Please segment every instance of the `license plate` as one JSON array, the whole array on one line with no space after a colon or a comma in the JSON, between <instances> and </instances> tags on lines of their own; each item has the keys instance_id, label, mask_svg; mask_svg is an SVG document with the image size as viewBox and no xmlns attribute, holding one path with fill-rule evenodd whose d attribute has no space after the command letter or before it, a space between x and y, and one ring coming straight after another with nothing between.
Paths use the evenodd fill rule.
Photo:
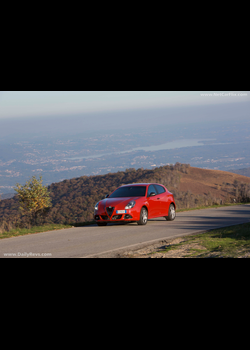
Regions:
<instances>
[{"instance_id":1,"label":"license plate","mask_svg":"<svg viewBox=\"0 0 250 350\"><path fill-rule=\"evenodd\" d=\"M126 213L126 210L116 210L116 214L122 214Z\"/></svg>"}]
</instances>

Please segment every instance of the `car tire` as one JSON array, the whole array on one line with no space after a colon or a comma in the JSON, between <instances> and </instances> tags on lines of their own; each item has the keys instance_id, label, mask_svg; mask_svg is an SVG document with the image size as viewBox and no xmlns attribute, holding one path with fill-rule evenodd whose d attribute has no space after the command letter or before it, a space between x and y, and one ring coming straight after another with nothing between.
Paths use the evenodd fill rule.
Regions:
<instances>
[{"instance_id":1,"label":"car tire","mask_svg":"<svg viewBox=\"0 0 250 350\"><path fill-rule=\"evenodd\" d=\"M98 226L107 226L107 223L97 223Z\"/></svg>"},{"instance_id":2,"label":"car tire","mask_svg":"<svg viewBox=\"0 0 250 350\"><path fill-rule=\"evenodd\" d=\"M168 216L165 217L167 221L173 221L175 219L176 215L175 207L174 204L170 204L169 209Z\"/></svg>"},{"instance_id":3,"label":"car tire","mask_svg":"<svg viewBox=\"0 0 250 350\"><path fill-rule=\"evenodd\" d=\"M142 207L140 214L140 220L138 221L137 222L138 225L146 225L148 220L148 212L146 208L144 207Z\"/></svg>"}]
</instances>

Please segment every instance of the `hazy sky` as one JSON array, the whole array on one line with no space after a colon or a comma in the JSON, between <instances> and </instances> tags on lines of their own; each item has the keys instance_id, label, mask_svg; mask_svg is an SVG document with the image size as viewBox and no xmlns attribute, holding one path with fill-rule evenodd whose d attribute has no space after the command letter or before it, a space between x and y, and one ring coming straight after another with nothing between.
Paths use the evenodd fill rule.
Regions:
<instances>
[{"instance_id":1,"label":"hazy sky","mask_svg":"<svg viewBox=\"0 0 250 350\"><path fill-rule=\"evenodd\" d=\"M229 104L235 102L249 102L250 93L246 91L151 91L20 91L0 91L0 119L7 119L23 117L54 116L97 112L101 112L135 110L141 110L151 108L156 108L193 106L197 106L219 104ZM207 96L202 96L202 94L207 94Z\"/></svg>"}]
</instances>

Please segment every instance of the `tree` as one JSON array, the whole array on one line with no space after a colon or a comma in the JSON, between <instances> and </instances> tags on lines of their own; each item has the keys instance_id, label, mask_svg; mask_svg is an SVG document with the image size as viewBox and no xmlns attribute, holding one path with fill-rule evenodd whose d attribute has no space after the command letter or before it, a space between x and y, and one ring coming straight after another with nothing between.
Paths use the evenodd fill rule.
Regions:
<instances>
[{"instance_id":1,"label":"tree","mask_svg":"<svg viewBox=\"0 0 250 350\"><path fill-rule=\"evenodd\" d=\"M44 215L48 209L48 208L52 206L51 201L47 187L42 185L43 180L41 175L38 180L35 175L29 180L27 181L25 185L16 184L16 188L14 188L18 195L19 199L20 207L19 207L22 212L27 215L28 213L31 217L34 224L38 216L39 215Z\"/></svg>"}]
</instances>

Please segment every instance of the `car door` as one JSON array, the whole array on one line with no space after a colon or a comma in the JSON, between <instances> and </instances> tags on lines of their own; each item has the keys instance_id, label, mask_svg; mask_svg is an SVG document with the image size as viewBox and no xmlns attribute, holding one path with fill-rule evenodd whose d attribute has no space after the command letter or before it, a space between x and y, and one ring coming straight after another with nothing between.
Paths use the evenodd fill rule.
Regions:
<instances>
[{"instance_id":1,"label":"car door","mask_svg":"<svg viewBox=\"0 0 250 350\"><path fill-rule=\"evenodd\" d=\"M154 185L149 185L148 189L147 198L149 206L149 209L148 218L152 218L157 216L158 208L157 191ZM154 196L150 196L150 195L153 191L156 195Z\"/></svg>"},{"instance_id":2,"label":"car door","mask_svg":"<svg viewBox=\"0 0 250 350\"><path fill-rule=\"evenodd\" d=\"M168 213L168 196L166 191L164 187L160 185L154 185L157 191L157 196L156 194L157 200L157 210L156 215L160 217L161 216L166 216Z\"/></svg>"}]
</instances>

